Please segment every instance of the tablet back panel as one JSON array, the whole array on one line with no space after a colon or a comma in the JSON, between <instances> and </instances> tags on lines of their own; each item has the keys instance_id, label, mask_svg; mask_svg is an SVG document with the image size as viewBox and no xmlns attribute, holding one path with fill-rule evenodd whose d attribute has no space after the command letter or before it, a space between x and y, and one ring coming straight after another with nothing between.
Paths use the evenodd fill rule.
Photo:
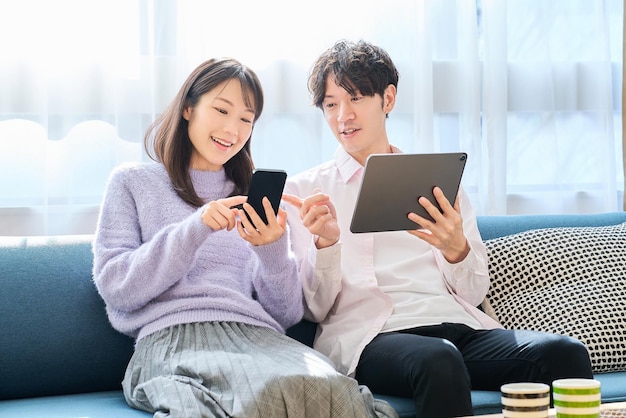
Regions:
<instances>
[{"instance_id":1,"label":"tablet back panel","mask_svg":"<svg viewBox=\"0 0 626 418\"><path fill-rule=\"evenodd\" d=\"M373 232L417 229L419 226L407 218L408 212L414 212L423 217L433 219L417 201L420 196L425 196L435 205L439 207L432 193L434 187L439 186L449 201L454 204L467 158L467 154L463 152L454 153L406 154L375 154L368 157L350 228L353 233Z\"/></svg>"}]
</instances>

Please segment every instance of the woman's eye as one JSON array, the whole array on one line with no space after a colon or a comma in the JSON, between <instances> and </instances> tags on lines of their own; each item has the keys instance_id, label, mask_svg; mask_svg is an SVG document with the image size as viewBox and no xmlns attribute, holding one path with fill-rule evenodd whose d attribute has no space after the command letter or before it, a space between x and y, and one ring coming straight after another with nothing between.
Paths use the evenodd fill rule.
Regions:
<instances>
[{"instance_id":1,"label":"woman's eye","mask_svg":"<svg viewBox=\"0 0 626 418\"><path fill-rule=\"evenodd\" d=\"M251 120L247 118L242 118L241 120L246 123L252 123L252 120Z\"/></svg>"},{"instance_id":2,"label":"woman's eye","mask_svg":"<svg viewBox=\"0 0 626 418\"><path fill-rule=\"evenodd\" d=\"M221 108L215 108L215 111L216 109L219 113L226 114L227 114L227 111Z\"/></svg>"}]
</instances>

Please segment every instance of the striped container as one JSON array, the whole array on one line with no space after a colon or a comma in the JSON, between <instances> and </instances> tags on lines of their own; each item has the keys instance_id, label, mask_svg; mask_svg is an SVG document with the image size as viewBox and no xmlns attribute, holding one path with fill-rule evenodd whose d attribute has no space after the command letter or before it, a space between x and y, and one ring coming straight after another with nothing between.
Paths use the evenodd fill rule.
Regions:
<instances>
[{"instance_id":1,"label":"striped container","mask_svg":"<svg viewBox=\"0 0 626 418\"><path fill-rule=\"evenodd\" d=\"M512 383L501 386L502 414L504 418L547 418L550 400L550 387L544 383L524 382Z\"/></svg>"},{"instance_id":2,"label":"striped container","mask_svg":"<svg viewBox=\"0 0 626 418\"><path fill-rule=\"evenodd\" d=\"M594 379L581 379L571 378L569 379L561 379L553 381L553 392L554 404L557 418L600 418L601 393L600 382Z\"/></svg>"}]
</instances>

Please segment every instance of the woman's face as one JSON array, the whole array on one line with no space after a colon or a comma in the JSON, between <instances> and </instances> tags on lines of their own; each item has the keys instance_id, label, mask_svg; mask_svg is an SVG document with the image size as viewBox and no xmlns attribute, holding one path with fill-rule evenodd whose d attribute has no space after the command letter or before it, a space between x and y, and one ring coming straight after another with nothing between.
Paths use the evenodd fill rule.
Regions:
<instances>
[{"instance_id":1,"label":"woman's face","mask_svg":"<svg viewBox=\"0 0 626 418\"><path fill-rule=\"evenodd\" d=\"M244 102L242 88L240 82L235 79L226 81L201 96L195 107L188 107L183 110L183 118L188 121L188 134L193 147L190 164L191 168L200 170L219 171L227 161L240 151L249 139L252 131L255 114L255 110L248 107Z\"/></svg>"}]
</instances>

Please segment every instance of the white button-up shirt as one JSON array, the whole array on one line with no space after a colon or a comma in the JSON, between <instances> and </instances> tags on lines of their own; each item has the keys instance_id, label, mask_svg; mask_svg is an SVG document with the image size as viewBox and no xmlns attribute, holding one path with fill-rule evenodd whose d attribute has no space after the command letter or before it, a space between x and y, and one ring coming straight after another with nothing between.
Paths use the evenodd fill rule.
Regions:
<instances>
[{"instance_id":1,"label":"white button-up shirt","mask_svg":"<svg viewBox=\"0 0 626 418\"><path fill-rule=\"evenodd\" d=\"M475 328L495 328L501 326L476 307L482 302L489 288L489 280L486 250L479 233L474 212L467 196L461 188L458 196L464 221L463 228L471 249L464 261L453 264L447 262L440 251L404 231L353 234L349 228L364 168L339 146L333 160L291 177L287 181L284 192L304 198L314 193L316 188L329 195L336 209L341 238L337 244L320 250L316 249L313 235L302 225L297 209L290 205L284 205L288 213L293 248L300 263L299 272L307 305L306 318L319 324L313 347L329 357L340 372L353 376L361 353L366 345L380 332L451 322L464 323ZM386 254L385 246L402 249L404 255L392 256ZM399 267L404 271L401 279L394 276ZM414 250L414 257L407 256Z\"/></svg>"}]
</instances>

